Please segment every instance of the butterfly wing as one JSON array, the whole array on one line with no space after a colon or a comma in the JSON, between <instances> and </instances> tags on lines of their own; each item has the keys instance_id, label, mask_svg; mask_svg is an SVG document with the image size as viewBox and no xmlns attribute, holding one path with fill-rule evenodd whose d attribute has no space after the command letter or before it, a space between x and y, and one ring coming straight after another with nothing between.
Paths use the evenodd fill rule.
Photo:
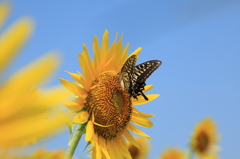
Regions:
<instances>
[{"instance_id":1,"label":"butterfly wing","mask_svg":"<svg viewBox=\"0 0 240 159\"><path fill-rule=\"evenodd\" d=\"M151 60L153 61L148 61L138 65L134 67L133 73L132 76L132 80L130 88L130 93L133 97L137 99L137 96L142 95L146 101L147 100L149 99L144 95L142 91L144 90L145 82L148 77L162 64L162 62L158 60Z\"/></svg>"},{"instance_id":2,"label":"butterfly wing","mask_svg":"<svg viewBox=\"0 0 240 159\"><path fill-rule=\"evenodd\" d=\"M131 84L133 70L136 62L137 60L137 56L135 55L133 55L127 59L122 68L120 74L120 83L123 90L127 89L128 90Z\"/></svg>"},{"instance_id":3,"label":"butterfly wing","mask_svg":"<svg viewBox=\"0 0 240 159\"><path fill-rule=\"evenodd\" d=\"M162 64L162 62L158 60L151 60L153 61L148 61L138 65L134 67L134 71L135 77L138 77L136 78L135 78L137 83L144 83L149 76Z\"/></svg>"}]
</instances>

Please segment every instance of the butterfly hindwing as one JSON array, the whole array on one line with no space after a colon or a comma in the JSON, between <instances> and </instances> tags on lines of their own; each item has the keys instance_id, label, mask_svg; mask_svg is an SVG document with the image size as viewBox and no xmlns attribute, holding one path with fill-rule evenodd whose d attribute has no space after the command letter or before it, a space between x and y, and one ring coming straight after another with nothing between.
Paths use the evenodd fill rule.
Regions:
<instances>
[{"instance_id":1,"label":"butterfly hindwing","mask_svg":"<svg viewBox=\"0 0 240 159\"><path fill-rule=\"evenodd\" d=\"M120 74L120 83L123 90L127 89L128 90L131 84L132 79L132 75L136 61L137 61L137 56L135 55L133 55L127 59L122 68Z\"/></svg>"}]
</instances>

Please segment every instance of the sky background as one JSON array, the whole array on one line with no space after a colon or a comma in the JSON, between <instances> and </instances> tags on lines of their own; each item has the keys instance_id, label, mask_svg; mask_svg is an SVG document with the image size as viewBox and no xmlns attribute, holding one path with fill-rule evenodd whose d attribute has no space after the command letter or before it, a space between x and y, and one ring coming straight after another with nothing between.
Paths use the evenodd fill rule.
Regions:
<instances>
[{"instance_id":1,"label":"sky background","mask_svg":"<svg viewBox=\"0 0 240 159\"><path fill-rule=\"evenodd\" d=\"M152 120L155 125L151 128L140 128L146 133L152 137L150 159L156 159L167 147L177 147L187 150L191 134L197 122L207 117L212 117L216 124L221 137L219 144L222 149L219 154L221 158L227 158L231 159L240 158L240 123L240 8L240 0L195 0L149 1L81 1L77 0L65 1L58 1L40 0L36 1L26 0L11 0L13 8L5 27L10 26L14 21L23 16L29 16L33 18L36 26L33 35L18 57L9 71L10 73L22 66L50 51L57 50L61 53L63 61L60 67L49 85L60 84L58 77L73 81L65 71L73 72L80 71L77 54L82 51L82 43L86 44L92 57L92 41L95 33L101 39L105 29L109 30L110 43L114 40L116 32L123 35L123 45L130 43L129 54L139 47L143 48L137 64L150 60L158 59L164 63L149 78L146 84L154 84L154 88L148 93L161 94L159 98L145 105L135 106L141 111L156 115ZM49 150L67 149L69 133L66 128L62 133L41 143L39 147L44 147ZM86 142L81 140L74 156L86 158L87 155L83 152Z\"/></svg>"}]
</instances>

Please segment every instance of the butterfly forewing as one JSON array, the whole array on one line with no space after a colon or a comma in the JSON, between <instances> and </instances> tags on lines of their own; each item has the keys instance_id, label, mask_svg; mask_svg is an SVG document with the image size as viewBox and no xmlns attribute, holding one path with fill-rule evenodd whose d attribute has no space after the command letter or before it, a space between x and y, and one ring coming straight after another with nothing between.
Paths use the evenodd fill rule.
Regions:
<instances>
[{"instance_id":1,"label":"butterfly forewing","mask_svg":"<svg viewBox=\"0 0 240 159\"><path fill-rule=\"evenodd\" d=\"M122 68L120 74L120 83L123 90L127 89L128 90L131 84L132 76L132 75L136 61L137 61L137 56L135 55L133 55L127 59Z\"/></svg>"},{"instance_id":2,"label":"butterfly forewing","mask_svg":"<svg viewBox=\"0 0 240 159\"><path fill-rule=\"evenodd\" d=\"M134 67L134 72L136 78L137 76L136 81L138 83L144 83L149 76L162 64L162 62L158 60L151 60L153 61L148 61L138 65Z\"/></svg>"},{"instance_id":3,"label":"butterfly forewing","mask_svg":"<svg viewBox=\"0 0 240 159\"><path fill-rule=\"evenodd\" d=\"M143 96L145 100L147 100L149 99L145 96L143 92L145 84L146 79L162 64L162 62L158 60L151 60L153 61L148 61L138 65L134 67L130 89L130 93L133 97L137 99L137 96L141 95Z\"/></svg>"}]
</instances>

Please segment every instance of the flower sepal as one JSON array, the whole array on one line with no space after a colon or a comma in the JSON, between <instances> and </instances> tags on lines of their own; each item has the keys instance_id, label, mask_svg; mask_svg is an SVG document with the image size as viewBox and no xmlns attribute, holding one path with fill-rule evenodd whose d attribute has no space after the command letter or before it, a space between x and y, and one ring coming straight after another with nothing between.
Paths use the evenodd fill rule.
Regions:
<instances>
[{"instance_id":1,"label":"flower sepal","mask_svg":"<svg viewBox=\"0 0 240 159\"><path fill-rule=\"evenodd\" d=\"M88 141L83 151L85 151L88 146L92 144L90 143L92 142ZM91 151L91 149L88 151L86 152L89 152Z\"/></svg>"}]
</instances>

